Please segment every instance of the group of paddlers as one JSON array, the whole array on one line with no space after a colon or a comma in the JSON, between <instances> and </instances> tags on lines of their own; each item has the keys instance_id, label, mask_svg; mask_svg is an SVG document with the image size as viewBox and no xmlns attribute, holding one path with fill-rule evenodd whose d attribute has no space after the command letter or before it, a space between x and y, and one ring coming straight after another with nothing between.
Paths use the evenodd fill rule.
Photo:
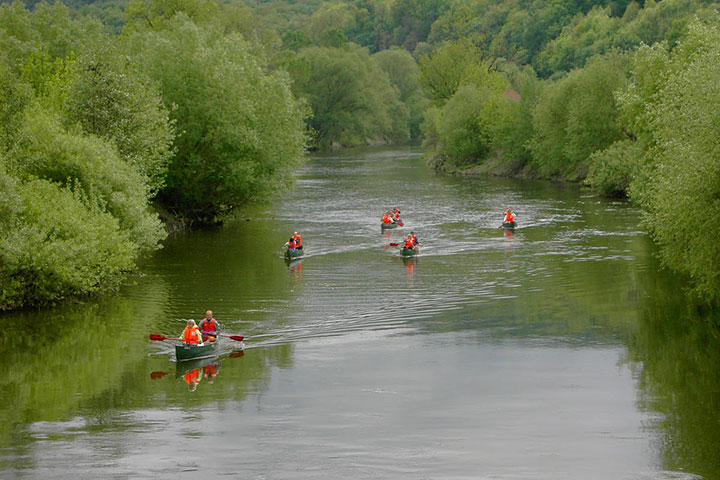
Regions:
<instances>
[{"instance_id":1,"label":"group of paddlers","mask_svg":"<svg viewBox=\"0 0 720 480\"><path fill-rule=\"evenodd\" d=\"M199 327L193 319L188 320L185 328L180 338L186 345L202 345L207 342L210 343L216 341L220 327L220 324L213 318L213 314L211 310L208 310Z\"/></svg>"},{"instance_id":2,"label":"group of paddlers","mask_svg":"<svg viewBox=\"0 0 720 480\"><path fill-rule=\"evenodd\" d=\"M398 208L394 207L393 209L386 211L383 215L382 219L382 223L385 224L401 223L400 216L400 212Z\"/></svg>"},{"instance_id":3,"label":"group of paddlers","mask_svg":"<svg viewBox=\"0 0 720 480\"><path fill-rule=\"evenodd\" d=\"M285 246L290 250L299 250L303 248L302 243L302 239L301 235L299 235L297 231L295 231L290 238L288 242L286 242Z\"/></svg>"}]
</instances>

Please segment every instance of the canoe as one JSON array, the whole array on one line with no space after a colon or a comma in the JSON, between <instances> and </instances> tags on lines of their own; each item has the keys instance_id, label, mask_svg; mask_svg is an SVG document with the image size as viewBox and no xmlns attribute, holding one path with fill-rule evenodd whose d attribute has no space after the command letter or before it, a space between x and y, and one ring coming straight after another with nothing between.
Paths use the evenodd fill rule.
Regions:
<instances>
[{"instance_id":1,"label":"canoe","mask_svg":"<svg viewBox=\"0 0 720 480\"><path fill-rule=\"evenodd\" d=\"M516 222L514 221L512 222L504 222L502 223L502 227L506 229L514 229L516 226Z\"/></svg>"},{"instance_id":2,"label":"canoe","mask_svg":"<svg viewBox=\"0 0 720 480\"><path fill-rule=\"evenodd\" d=\"M408 248L403 246L401 252L401 256L405 257L416 256L419 254L419 249L417 245L413 248Z\"/></svg>"},{"instance_id":3,"label":"canoe","mask_svg":"<svg viewBox=\"0 0 720 480\"><path fill-rule=\"evenodd\" d=\"M175 346L176 358L178 362L216 356L219 349L218 348L219 340L211 343L206 343L200 346L194 345L179 344Z\"/></svg>"},{"instance_id":4,"label":"canoe","mask_svg":"<svg viewBox=\"0 0 720 480\"><path fill-rule=\"evenodd\" d=\"M381 228L382 230L389 229L394 229L398 227L398 224L396 223L388 223L390 224L382 223L381 221Z\"/></svg>"},{"instance_id":5,"label":"canoe","mask_svg":"<svg viewBox=\"0 0 720 480\"><path fill-rule=\"evenodd\" d=\"M304 249L287 249L285 253L285 258L287 259L291 259L300 257L304 255Z\"/></svg>"}]
</instances>

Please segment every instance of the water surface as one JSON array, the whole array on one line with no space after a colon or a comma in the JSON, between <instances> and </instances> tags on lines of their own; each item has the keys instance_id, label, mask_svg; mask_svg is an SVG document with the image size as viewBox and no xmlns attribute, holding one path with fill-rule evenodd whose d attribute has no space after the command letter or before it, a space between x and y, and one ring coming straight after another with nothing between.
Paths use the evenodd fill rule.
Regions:
<instances>
[{"instance_id":1,"label":"water surface","mask_svg":"<svg viewBox=\"0 0 720 480\"><path fill-rule=\"evenodd\" d=\"M6 314L0 357L7 372L0 399L4 422L0 431L0 477L17 478L227 478L597 479L720 478L720 394L718 340L714 313L699 314L687 307L680 280L659 269L651 242L638 224L640 212L624 202L600 199L574 185L502 179L471 179L436 176L426 167L417 149L362 149L312 158L299 172L295 189L271 205L255 207L222 228L179 234L143 263L142 273L132 277L118 295L47 311ZM148 333L178 336L186 318L201 318L211 308L227 333L247 336L243 346L224 338L221 357L186 365L174 363L172 342L149 342ZM303 234L306 256L289 264L282 258L282 246L294 230ZM418 259L402 259L393 243L415 230L423 244ZM406 227L382 233L379 224L383 209L399 206ZM513 233L499 229L504 204L517 211L519 226Z\"/></svg>"}]
</instances>

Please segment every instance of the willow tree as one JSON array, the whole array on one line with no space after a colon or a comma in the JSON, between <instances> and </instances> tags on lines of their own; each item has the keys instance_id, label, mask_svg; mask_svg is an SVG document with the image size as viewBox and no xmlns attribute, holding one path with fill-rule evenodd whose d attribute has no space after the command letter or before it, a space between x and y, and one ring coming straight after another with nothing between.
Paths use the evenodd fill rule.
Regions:
<instances>
[{"instance_id":1,"label":"willow tree","mask_svg":"<svg viewBox=\"0 0 720 480\"><path fill-rule=\"evenodd\" d=\"M182 14L177 14L158 31L150 30L129 35L127 47L144 72L158 84L177 131L173 146L176 151L168 170L165 186L157 197L169 210L191 222L210 223L222 221L238 207L261 198L289 184L294 167L300 163L304 146L304 125L305 107L291 93L289 76L283 71L271 71L264 56L238 34L224 35L217 31L197 25Z\"/></svg>"},{"instance_id":2,"label":"willow tree","mask_svg":"<svg viewBox=\"0 0 720 480\"><path fill-rule=\"evenodd\" d=\"M720 142L716 127L720 122L720 52L720 27L716 24L710 26L697 22L690 25L688 34L670 53L664 45L642 48L637 53L635 73L638 82L622 94L625 109L635 114L634 125L639 144L646 152L644 170L631 185L630 194L647 212L646 222L660 247L660 254L665 265L690 276L694 281L696 292L709 302L720 301L720 211Z\"/></svg>"}]
</instances>

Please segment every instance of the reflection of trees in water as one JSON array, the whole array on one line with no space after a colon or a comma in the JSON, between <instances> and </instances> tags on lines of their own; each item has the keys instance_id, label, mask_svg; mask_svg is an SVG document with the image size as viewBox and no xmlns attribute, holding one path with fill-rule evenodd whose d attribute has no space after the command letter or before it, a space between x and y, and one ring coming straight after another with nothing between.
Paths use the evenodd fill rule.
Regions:
<instances>
[{"instance_id":1,"label":"reflection of trees in water","mask_svg":"<svg viewBox=\"0 0 720 480\"><path fill-rule=\"evenodd\" d=\"M663 469L688 472L702 476L707 479L720 478L720 313L716 311L700 313L679 290L677 280L655 273L646 277L642 314L627 342L630 359L641 363L639 380L642 406L646 409L660 413L662 417L655 426L662 438Z\"/></svg>"},{"instance_id":2,"label":"reflection of trees in water","mask_svg":"<svg viewBox=\"0 0 720 480\"><path fill-rule=\"evenodd\" d=\"M3 365L8 373L0 393L0 414L5 419L0 428L0 445L6 444L11 431L20 425L38 421L56 421L65 419L75 414L82 398L106 392L112 385L119 383L132 363L138 363L146 357L147 332L152 326L152 320L161 317L160 312L152 305L161 305L165 292L161 282L153 281L143 285L145 295L159 301L140 305L123 298L107 298L84 304L65 304L52 310L16 313L6 316L0 339Z\"/></svg>"}]
</instances>

